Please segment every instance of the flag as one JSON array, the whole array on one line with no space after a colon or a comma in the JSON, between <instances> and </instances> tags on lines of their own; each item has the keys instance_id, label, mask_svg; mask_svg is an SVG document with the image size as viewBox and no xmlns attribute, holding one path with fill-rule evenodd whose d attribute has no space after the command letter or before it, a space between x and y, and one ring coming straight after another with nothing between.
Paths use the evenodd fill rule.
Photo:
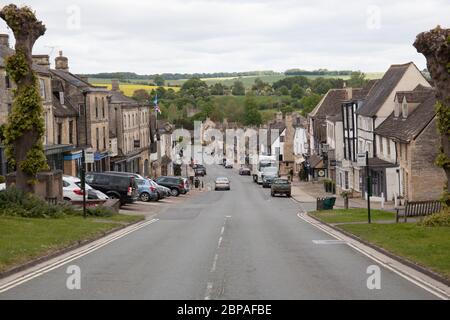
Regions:
<instances>
[{"instance_id":1,"label":"flag","mask_svg":"<svg viewBox=\"0 0 450 320\"><path fill-rule=\"evenodd\" d=\"M159 113L161 114L161 111L158 105L158 101L157 94L155 95L154 104L154 110Z\"/></svg>"}]
</instances>

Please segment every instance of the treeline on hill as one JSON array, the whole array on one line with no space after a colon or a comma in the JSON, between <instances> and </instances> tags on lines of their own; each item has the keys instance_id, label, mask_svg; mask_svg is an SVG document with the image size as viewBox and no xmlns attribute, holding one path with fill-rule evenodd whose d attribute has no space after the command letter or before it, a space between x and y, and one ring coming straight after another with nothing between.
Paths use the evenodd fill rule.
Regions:
<instances>
[{"instance_id":1,"label":"treeline on hill","mask_svg":"<svg viewBox=\"0 0 450 320\"><path fill-rule=\"evenodd\" d=\"M195 78L233 78L249 76L263 76L278 75L295 76L299 75L308 76L349 76L355 71L347 70L335 70L319 69L310 71L299 69L288 69L283 73L270 70L256 71L234 72L199 73L167 73L157 74L141 75L131 72L112 72L108 73L86 74L82 75L90 78L103 79L119 79L123 81L130 80L144 80L149 81L157 79L161 77L165 80L179 80Z\"/></svg>"},{"instance_id":2,"label":"treeline on hill","mask_svg":"<svg viewBox=\"0 0 450 320\"><path fill-rule=\"evenodd\" d=\"M161 77L166 80L178 80L196 78L225 78L232 77L255 76L265 76L283 74L269 70L267 71L258 71L236 72L227 72L205 73L164 73L160 74L140 75L135 73L129 72L114 72L108 73L86 74L82 75L90 78L105 79L133 80L153 80L156 78Z\"/></svg>"},{"instance_id":3,"label":"treeline on hill","mask_svg":"<svg viewBox=\"0 0 450 320\"><path fill-rule=\"evenodd\" d=\"M258 125L272 118L274 113L278 111L287 112L298 112L305 115L313 109L327 91L333 88L343 88L344 80L336 78L320 78L311 79L301 76L291 76L278 81L271 85L257 78L250 90L246 90L242 82L238 80L230 87L217 83L210 86L199 78L193 78L186 81L178 92L170 88L159 87L149 92L142 89L134 91L133 99L152 103L157 95L162 113L160 117L169 121L180 127L193 130L193 120L203 121L208 117L214 121L223 121L224 117L229 121L244 125ZM367 81L364 74L360 72L353 72L350 78L344 82L350 87L363 87Z\"/></svg>"}]
</instances>

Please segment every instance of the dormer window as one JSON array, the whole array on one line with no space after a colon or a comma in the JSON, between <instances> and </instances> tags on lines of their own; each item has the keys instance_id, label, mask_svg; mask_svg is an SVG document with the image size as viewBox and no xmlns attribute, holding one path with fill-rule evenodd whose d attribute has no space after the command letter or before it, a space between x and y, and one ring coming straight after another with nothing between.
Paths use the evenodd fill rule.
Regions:
<instances>
[{"instance_id":1,"label":"dormer window","mask_svg":"<svg viewBox=\"0 0 450 320\"><path fill-rule=\"evenodd\" d=\"M408 105L406 99L406 97L403 98L402 107L402 114L403 118L407 118L408 114Z\"/></svg>"},{"instance_id":2,"label":"dormer window","mask_svg":"<svg viewBox=\"0 0 450 320\"><path fill-rule=\"evenodd\" d=\"M396 101L395 104L394 113L394 117L397 118L400 116L400 102Z\"/></svg>"}]
</instances>

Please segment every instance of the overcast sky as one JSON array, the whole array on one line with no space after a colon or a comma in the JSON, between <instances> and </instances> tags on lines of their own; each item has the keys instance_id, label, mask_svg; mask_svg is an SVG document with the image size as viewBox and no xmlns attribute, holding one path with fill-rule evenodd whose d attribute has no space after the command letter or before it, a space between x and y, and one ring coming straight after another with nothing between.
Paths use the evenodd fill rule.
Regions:
<instances>
[{"instance_id":1,"label":"overcast sky","mask_svg":"<svg viewBox=\"0 0 450 320\"><path fill-rule=\"evenodd\" d=\"M425 68L425 60L412 45L417 34L434 27L438 24L449 28L450 0L418 1L404 0L370 1L359 0L331 1L314 0L308 1L290 0L123 0L22 0L16 3L30 5L47 27L47 33L36 42L34 54L51 54L52 60L60 49L69 59L70 70L75 73L88 73L126 71L147 74L170 72L179 73L263 70L284 71L291 68L299 68L309 70L320 68L361 70L367 72L384 71L392 64L414 61L420 69ZM1 19L0 32L12 34ZM10 2L0 0L1 6Z\"/></svg>"}]
</instances>

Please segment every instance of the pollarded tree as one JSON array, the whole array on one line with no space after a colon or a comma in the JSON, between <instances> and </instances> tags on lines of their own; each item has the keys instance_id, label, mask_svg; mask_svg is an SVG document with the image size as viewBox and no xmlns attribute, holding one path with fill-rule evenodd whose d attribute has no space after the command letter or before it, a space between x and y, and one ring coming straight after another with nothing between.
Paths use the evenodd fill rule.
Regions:
<instances>
[{"instance_id":1,"label":"pollarded tree","mask_svg":"<svg viewBox=\"0 0 450 320\"><path fill-rule=\"evenodd\" d=\"M43 148L43 137L45 129L43 115L43 109L36 76L32 69L32 49L36 40L45 33L46 29L42 22L37 19L33 11L27 6L19 8L13 4L1 8L0 16L13 31L15 38L15 54L6 59L6 70L10 78L16 83L17 87L14 92L13 106L4 130L6 153L9 163L16 167L16 186L24 191L32 192L37 172L48 168Z\"/></svg>"},{"instance_id":2,"label":"pollarded tree","mask_svg":"<svg viewBox=\"0 0 450 320\"><path fill-rule=\"evenodd\" d=\"M416 38L414 45L417 50L424 55L427 61L427 66L436 88L436 92L437 104L436 108L437 116L437 124L441 137L441 149L436 163L441 166L445 171L447 178L447 184L443 200L450 207L450 114L450 29L444 29L438 26L434 29L427 32L420 33Z\"/></svg>"}]
</instances>

